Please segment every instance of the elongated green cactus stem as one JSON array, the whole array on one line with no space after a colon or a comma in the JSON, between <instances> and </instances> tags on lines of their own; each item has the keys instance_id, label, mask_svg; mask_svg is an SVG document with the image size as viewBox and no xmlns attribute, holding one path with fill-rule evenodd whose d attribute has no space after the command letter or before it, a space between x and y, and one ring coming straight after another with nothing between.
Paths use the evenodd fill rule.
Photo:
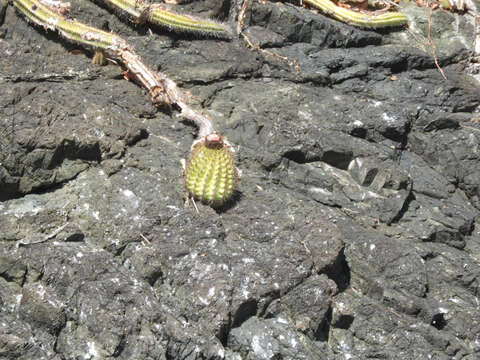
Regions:
<instances>
[{"instance_id":1,"label":"elongated green cactus stem","mask_svg":"<svg viewBox=\"0 0 480 360\"><path fill-rule=\"evenodd\" d=\"M197 33L204 36L222 37L226 38L230 37L230 33L227 27L220 23L210 20L201 19L196 17L183 15L178 14L172 11L167 10L160 4L152 4L143 0L96 0L115 10L119 10L127 15L130 20L139 24L147 22L160 26L165 27L173 31Z\"/></svg>"},{"instance_id":2,"label":"elongated green cactus stem","mask_svg":"<svg viewBox=\"0 0 480 360\"><path fill-rule=\"evenodd\" d=\"M354 26L365 28L374 28L397 27L407 24L408 20L406 16L399 12L385 12L380 14L359 12L337 6L331 0L302 0L307 4L322 11L324 13L338 20Z\"/></svg>"},{"instance_id":3,"label":"elongated green cactus stem","mask_svg":"<svg viewBox=\"0 0 480 360\"><path fill-rule=\"evenodd\" d=\"M116 42L116 36L107 32L94 28L88 26L82 23L66 19L60 14L52 10L37 0L14 0L12 4L32 22L49 30L56 31L61 35L67 39L91 47L101 49L106 49Z\"/></svg>"},{"instance_id":4,"label":"elongated green cactus stem","mask_svg":"<svg viewBox=\"0 0 480 360\"><path fill-rule=\"evenodd\" d=\"M159 4L151 5L151 10L148 17L150 22L162 26L167 26L169 29L174 30L194 32L198 32L204 35L209 35L219 37L229 37L230 35L228 29L222 24L212 21L208 21L190 16L180 15L162 8Z\"/></svg>"}]
</instances>

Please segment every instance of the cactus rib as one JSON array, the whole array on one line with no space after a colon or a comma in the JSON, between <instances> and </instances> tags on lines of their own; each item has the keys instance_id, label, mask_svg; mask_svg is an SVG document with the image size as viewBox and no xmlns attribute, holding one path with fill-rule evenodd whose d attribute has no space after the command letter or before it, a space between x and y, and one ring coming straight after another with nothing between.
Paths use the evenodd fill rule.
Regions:
<instances>
[{"instance_id":1,"label":"cactus rib","mask_svg":"<svg viewBox=\"0 0 480 360\"><path fill-rule=\"evenodd\" d=\"M379 14L369 14L355 11L337 6L331 0L304 0L305 3L320 10L324 13L338 20L354 26L365 28L373 28L396 27L405 25L408 21L405 15L399 12L386 12Z\"/></svg>"}]
</instances>

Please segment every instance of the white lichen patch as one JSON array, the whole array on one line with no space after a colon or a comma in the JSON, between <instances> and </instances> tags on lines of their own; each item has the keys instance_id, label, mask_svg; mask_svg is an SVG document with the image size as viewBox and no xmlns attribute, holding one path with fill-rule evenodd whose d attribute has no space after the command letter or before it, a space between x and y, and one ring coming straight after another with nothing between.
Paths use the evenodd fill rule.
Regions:
<instances>
[{"instance_id":1,"label":"white lichen patch","mask_svg":"<svg viewBox=\"0 0 480 360\"><path fill-rule=\"evenodd\" d=\"M14 200L11 207L6 207L6 209L3 213L3 215L12 215L18 218L20 218L26 215L35 215L44 210L44 208L38 199L36 199L36 194L31 196L27 196L22 199L18 200ZM4 206L1 207L4 208Z\"/></svg>"},{"instance_id":2,"label":"white lichen patch","mask_svg":"<svg viewBox=\"0 0 480 360\"><path fill-rule=\"evenodd\" d=\"M86 360L94 360L99 358L99 354L97 350L96 345L94 342L87 342L88 351L85 353L84 358Z\"/></svg>"},{"instance_id":3,"label":"white lichen patch","mask_svg":"<svg viewBox=\"0 0 480 360\"><path fill-rule=\"evenodd\" d=\"M124 189L126 190L122 190L122 193L125 197L130 198L136 195L130 190L128 189Z\"/></svg>"},{"instance_id":4,"label":"white lichen patch","mask_svg":"<svg viewBox=\"0 0 480 360\"><path fill-rule=\"evenodd\" d=\"M322 195L329 196L333 195L334 194L330 191L324 188L316 187L310 187L308 188L309 192L320 194Z\"/></svg>"},{"instance_id":5,"label":"white lichen patch","mask_svg":"<svg viewBox=\"0 0 480 360\"><path fill-rule=\"evenodd\" d=\"M261 336L255 335L252 338L251 343L251 347L255 355L260 359L272 359L275 354L273 350L273 346L271 342L265 341Z\"/></svg>"},{"instance_id":6,"label":"white lichen patch","mask_svg":"<svg viewBox=\"0 0 480 360\"><path fill-rule=\"evenodd\" d=\"M382 112L382 119L388 122L388 123L392 123L396 122L396 118L384 112L383 114Z\"/></svg>"}]
</instances>

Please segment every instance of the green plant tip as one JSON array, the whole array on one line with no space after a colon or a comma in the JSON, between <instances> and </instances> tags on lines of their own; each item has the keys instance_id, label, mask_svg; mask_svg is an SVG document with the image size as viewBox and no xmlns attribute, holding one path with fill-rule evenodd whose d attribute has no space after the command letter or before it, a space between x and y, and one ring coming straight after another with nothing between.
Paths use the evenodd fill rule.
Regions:
<instances>
[{"instance_id":1,"label":"green plant tip","mask_svg":"<svg viewBox=\"0 0 480 360\"><path fill-rule=\"evenodd\" d=\"M233 154L229 146L224 143L222 137L218 134L214 133L209 135L193 146L192 152L185 171L185 182L188 193L194 198L213 207L220 207L230 200L234 194L237 180L237 172L235 167Z\"/></svg>"}]
</instances>

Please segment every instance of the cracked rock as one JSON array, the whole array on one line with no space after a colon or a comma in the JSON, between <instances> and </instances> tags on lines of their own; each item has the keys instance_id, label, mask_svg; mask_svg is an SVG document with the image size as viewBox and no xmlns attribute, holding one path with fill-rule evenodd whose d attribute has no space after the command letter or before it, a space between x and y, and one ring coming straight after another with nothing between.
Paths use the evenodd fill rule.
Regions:
<instances>
[{"instance_id":1,"label":"cracked rock","mask_svg":"<svg viewBox=\"0 0 480 360\"><path fill-rule=\"evenodd\" d=\"M171 33L164 29L133 26L90 1L74 0L70 16L123 36L153 69L161 69L184 90L186 102L209 115L216 129L232 143L241 175L236 200L220 211L201 204L186 204L180 159L187 158L197 129L178 120L176 109L155 109L146 93L133 82L125 80L119 65L96 67L89 61L92 54L30 25L0 0L0 269L0 359L206 360L277 359L478 359L480 352L479 280L480 276L479 182L480 86L470 72L474 55L474 21L470 15L435 10L432 14L430 39L435 43L437 61L447 79L443 79L428 44L429 12L413 3L399 5L411 21L410 29L360 30L293 3L248 1L242 31L259 49L248 48L242 35L227 41ZM180 12L212 17L229 23L235 30L243 1L200 0L168 5Z\"/></svg>"}]
</instances>

